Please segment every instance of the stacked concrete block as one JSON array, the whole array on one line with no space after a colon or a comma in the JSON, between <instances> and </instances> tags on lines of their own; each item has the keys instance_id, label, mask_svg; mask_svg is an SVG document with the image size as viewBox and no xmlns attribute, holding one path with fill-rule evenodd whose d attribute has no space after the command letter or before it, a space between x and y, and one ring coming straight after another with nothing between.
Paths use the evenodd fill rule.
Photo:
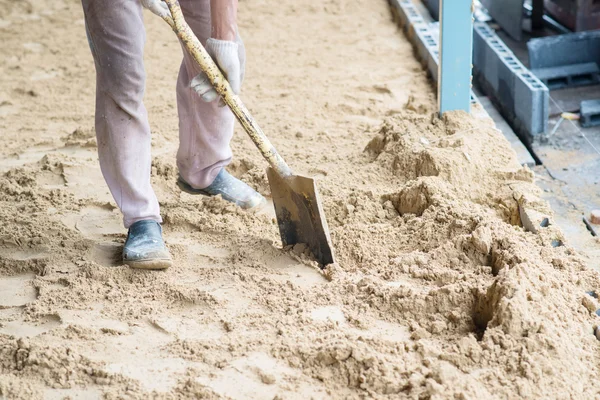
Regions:
<instances>
[{"instance_id":1,"label":"stacked concrete block","mask_svg":"<svg viewBox=\"0 0 600 400\"><path fill-rule=\"evenodd\" d=\"M426 66L427 62L428 49L427 48L426 40L430 39L430 31L427 23L417 23L413 28L416 34L418 40L415 41L414 44L419 59L424 66Z\"/></svg>"},{"instance_id":2,"label":"stacked concrete block","mask_svg":"<svg viewBox=\"0 0 600 400\"><path fill-rule=\"evenodd\" d=\"M409 0L400 0L399 2L401 7L406 15L407 20L409 25L415 25L413 24L424 22L422 17L413 3Z\"/></svg>"},{"instance_id":3,"label":"stacked concrete block","mask_svg":"<svg viewBox=\"0 0 600 400\"><path fill-rule=\"evenodd\" d=\"M600 67L593 61L588 63L582 63L563 66L544 68L532 69L532 71L550 90L589 85L594 85L600 83Z\"/></svg>"},{"instance_id":4,"label":"stacked concrete block","mask_svg":"<svg viewBox=\"0 0 600 400\"><path fill-rule=\"evenodd\" d=\"M514 96L515 100L515 112L517 119L519 129L524 131L533 136L546 132L548 123L549 111L549 91L547 87L529 71L522 71L517 74L517 79L515 79Z\"/></svg>"},{"instance_id":5,"label":"stacked concrete block","mask_svg":"<svg viewBox=\"0 0 600 400\"><path fill-rule=\"evenodd\" d=\"M587 100L581 102L580 111L581 117L580 122L583 127L589 127L596 126L600 125L600 100Z\"/></svg>"},{"instance_id":6,"label":"stacked concrete block","mask_svg":"<svg viewBox=\"0 0 600 400\"><path fill-rule=\"evenodd\" d=\"M431 29L430 24L422 23L414 24L413 28L416 35L416 43L417 52L424 66L426 66L433 80L437 82L438 76L439 51L438 38L435 34L433 29Z\"/></svg>"},{"instance_id":7,"label":"stacked concrete block","mask_svg":"<svg viewBox=\"0 0 600 400\"><path fill-rule=\"evenodd\" d=\"M527 43L529 58L529 64L532 69L552 67L562 65L571 65L592 62L600 63L600 30L579 33L575 33L532 39Z\"/></svg>"},{"instance_id":8,"label":"stacked concrete block","mask_svg":"<svg viewBox=\"0 0 600 400\"><path fill-rule=\"evenodd\" d=\"M397 18L400 25L408 36L410 39L416 34L413 28L415 24L425 23L422 17L413 3L409 0L389 0L391 6L394 13Z\"/></svg>"},{"instance_id":9,"label":"stacked concrete block","mask_svg":"<svg viewBox=\"0 0 600 400\"><path fill-rule=\"evenodd\" d=\"M527 43L530 67L533 73L551 89L598 84L600 80L600 30L587 32L560 35L549 37L532 39Z\"/></svg>"},{"instance_id":10,"label":"stacked concrete block","mask_svg":"<svg viewBox=\"0 0 600 400\"><path fill-rule=\"evenodd\" d=\"M512 52L486 23L476 22L474 26L474 54L473 61L475 74L485 90L487 95L491 97L501 110L503 115L516 127L518 131L529 139L546 131L547 127L549 107L549 93L547 87L538 79L516 58Z\"/></svg>"}]
</instances>

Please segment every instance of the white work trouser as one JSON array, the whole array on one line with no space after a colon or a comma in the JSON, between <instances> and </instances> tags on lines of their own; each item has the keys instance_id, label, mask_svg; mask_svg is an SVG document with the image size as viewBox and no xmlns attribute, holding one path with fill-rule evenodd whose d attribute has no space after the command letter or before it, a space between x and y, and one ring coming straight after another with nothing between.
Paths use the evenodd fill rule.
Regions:
<instances>
[{"instance_id":1,"label":"white work trouser","mask_svg":"<svg viewBox=\"0 0 600 400\"><path fill-rule=\"evenodd\" d=\"M145 35L141 5L139 0L82 0L87 32L96 66L96 100L95 121L100 167L111 192L123 214L125 228L139 220L153 220L161 222L158 201L150 183L151 163L151 140L147 112L143 102L145 83L145 72L143 62ZM177 155L177 165L181 175L192 187L201 189L210 185L220 170L230 162L232 154L229 144L233 133L234 117L228 107L218 107L218 101L205 104L189 86L190 82L200 71L191 57L185 51L176 86L179 121L179 147ZM179 0L187 22L204 45L211 34L210 0Z\"/></svg>"}]
</instances>

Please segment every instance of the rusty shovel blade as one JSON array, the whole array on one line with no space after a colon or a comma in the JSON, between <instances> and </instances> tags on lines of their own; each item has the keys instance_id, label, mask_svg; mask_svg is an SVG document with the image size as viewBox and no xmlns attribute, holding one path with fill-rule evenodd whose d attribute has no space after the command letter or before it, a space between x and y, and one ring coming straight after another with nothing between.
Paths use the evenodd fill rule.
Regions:
<instances>
[{"instance_id":1,"label":"rusty shovel blade","mask_svg":"<svg viewBox=\"0 0 600 400\"><path fill-rule=\"evenodd\" d=\"M301 243L307 246L322 267L335 262L333 249L325 216L314 179L296 175L282 177L272 168L268 168L267 173L281 237L284 246Z\"/></svg>"}]
</instances>

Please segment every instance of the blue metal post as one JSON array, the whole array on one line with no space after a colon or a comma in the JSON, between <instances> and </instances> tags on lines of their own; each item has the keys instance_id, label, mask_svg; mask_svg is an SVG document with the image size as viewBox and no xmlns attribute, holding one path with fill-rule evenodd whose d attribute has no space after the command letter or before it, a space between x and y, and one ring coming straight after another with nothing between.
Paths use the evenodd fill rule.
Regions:
<instances>
[{"instance_id":1,"label":"blue metal post","mask_svg":"<svg viewBox=\"0 0 600 400\"><path fill-rule=\"evenodd\" d=\"M440 111L440 115L447 111L458 110L470 111L471 73L473 29L472 0L440 0L440 58L438 74L438 103Z\"/></svg>"}]
</instances>

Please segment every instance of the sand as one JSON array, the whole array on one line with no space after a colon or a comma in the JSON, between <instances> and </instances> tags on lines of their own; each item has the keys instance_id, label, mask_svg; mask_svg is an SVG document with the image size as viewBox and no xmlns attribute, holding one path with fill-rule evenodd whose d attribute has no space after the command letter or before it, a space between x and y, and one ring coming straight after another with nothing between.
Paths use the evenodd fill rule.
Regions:
<instances>
[{"instance_id":1,"label":"sand","mask_svg":"<svg viewBox=\"0 0 600 400\"><path fill-rule=\"evenodd\" d=\"M181 50L165 23L147 13L147 103L153 132L153 180L162 208L166 241L174 257L174 267L164 272L133 271L120 263L120 253L126 233L98 168L93 127L94 70L85 38L81 9L77 1L0 1L0 6L0 273L0 396L7 399L342 398L592 398L599 397L598 342L594 335L598 301L586 292L600 289L600 278L568 244L552 246L558 232L546 203L541 201L530 170L520 167L508 143L488 119L456 113L437 118L433 91L403 34L396 29L385 0L283 1L245 0L240 3L241 30L250 58L242 96L281 153L298 172L317 177L339 262L322 273L300 248L282 250L272 213L246 213L220 200L182 194L175 185L177 137L174 83ZM229 170L268 196L265 164L239 127L233 142L235 159ZM549 216L549 225L527 233L521 225L519 204Z\"/></svg>"}]
</instances>

